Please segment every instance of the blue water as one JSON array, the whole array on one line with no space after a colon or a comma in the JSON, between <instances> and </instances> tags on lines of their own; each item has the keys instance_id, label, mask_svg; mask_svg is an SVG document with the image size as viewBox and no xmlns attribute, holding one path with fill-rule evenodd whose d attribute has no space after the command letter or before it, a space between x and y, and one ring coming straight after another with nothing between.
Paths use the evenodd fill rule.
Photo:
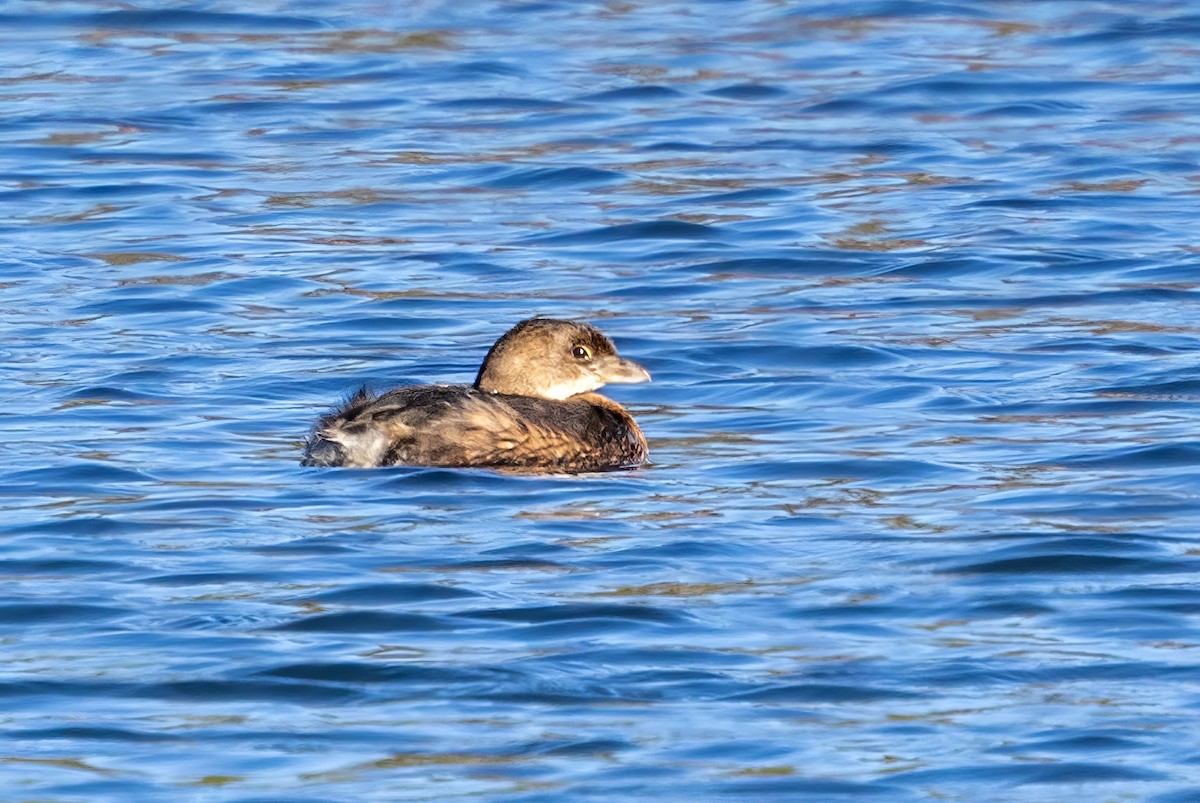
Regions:
<instances>
[{"instance_id":1,"label":"blue water","mask_svg":"<svg viewBox=\"0 0 1200 803\"><path fill-rule=\"evenodd\" d=\"M1191 2L566 2L13 2L0 9L0 573L0 798L47 801L731 800L1195 800L1200 794L1200 438L1200 235L1196 226L1200 168L1200 18ZM318 470L297 465L310 422L355 386L470 380L493 339L533 313L593 321L654 375L654 383L610 388L648 433L653 464L635 473L526 478L473 470Z\"/></svg>"}]
</instances>

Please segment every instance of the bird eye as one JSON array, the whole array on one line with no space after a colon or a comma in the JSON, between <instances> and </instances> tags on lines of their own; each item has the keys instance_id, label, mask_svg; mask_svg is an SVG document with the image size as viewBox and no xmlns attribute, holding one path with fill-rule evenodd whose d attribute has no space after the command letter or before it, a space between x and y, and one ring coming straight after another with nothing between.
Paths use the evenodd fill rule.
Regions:
<instances>
[{"instance_id":1,"label":"bird eye","mask_svg":"<svg viewBox=\"0 0 1200 803\"><path fill-rule=\"evenodd\" d=\"M572 355L578 360L588 362L591 358L591 353L587 348L581 345L575 345L572 350Z\"/></svg>"}]
</instances>

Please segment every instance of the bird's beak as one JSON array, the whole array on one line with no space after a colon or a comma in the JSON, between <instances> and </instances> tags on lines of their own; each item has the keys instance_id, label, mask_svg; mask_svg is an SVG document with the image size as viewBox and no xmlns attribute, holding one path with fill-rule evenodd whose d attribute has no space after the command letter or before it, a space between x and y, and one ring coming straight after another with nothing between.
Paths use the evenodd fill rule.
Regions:
<instances>
[{"instance_id":1,"label":"bird's beak","mask_svg":"<svg viewBox=\"0 0 1200 803\"><path fill-rule=\"evenodd\" d=\"M599 375L605 383L639 383L651 380L651 375L645 368L633 361L613 355L604 358L597 366Z\"/></svg>"}]
</instances>

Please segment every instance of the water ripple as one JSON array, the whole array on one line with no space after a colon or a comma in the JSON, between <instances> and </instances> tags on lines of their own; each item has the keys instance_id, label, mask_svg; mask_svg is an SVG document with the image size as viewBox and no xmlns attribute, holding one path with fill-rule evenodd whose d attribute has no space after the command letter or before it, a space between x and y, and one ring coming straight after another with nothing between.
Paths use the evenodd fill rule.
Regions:
<instances>
[{"instance_id":1,"label":"water ripple","mask_svg":"<svg viewBox=\"0 0 1200 803\"><path fill-rule=\"evenodd\" d=\"M1183 3L953 3L742 4L499 2L317 5L290 0L159 9L15 0L0 18L4 258L0 278L0 391L3 395L3 696L8 736L0 787L51 800L365 800L858 799L1195 799L1196 738L1197 403L1195 233L1197 19ZM535 314L594 320L655 382L607 389L645 428L653 461L637 473L534 477L465 469L310 470L296 464L310 422L357 386L470 381L497 334Z\"/></svg>"}]
</instances>

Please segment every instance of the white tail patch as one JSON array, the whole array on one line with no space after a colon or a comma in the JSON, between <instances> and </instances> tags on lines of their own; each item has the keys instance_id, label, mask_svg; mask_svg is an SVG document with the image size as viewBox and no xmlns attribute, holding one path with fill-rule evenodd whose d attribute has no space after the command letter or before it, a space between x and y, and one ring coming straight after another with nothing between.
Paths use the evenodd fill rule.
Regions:
<instances>
[{"instance_id":1,"label":"white tail patch","mask_svg":"<svg viewBox=\"0 0 1200 803\"><path fill-rule=\"evenodd\" d=\"M343 465L350 467L374 467L380 465L388 447L388 441L384 434L375 428L364 427L353 433L346 431L336 424L319 430L320 436L341 446L345 455Z\"/></svg>"}]
</instances>

